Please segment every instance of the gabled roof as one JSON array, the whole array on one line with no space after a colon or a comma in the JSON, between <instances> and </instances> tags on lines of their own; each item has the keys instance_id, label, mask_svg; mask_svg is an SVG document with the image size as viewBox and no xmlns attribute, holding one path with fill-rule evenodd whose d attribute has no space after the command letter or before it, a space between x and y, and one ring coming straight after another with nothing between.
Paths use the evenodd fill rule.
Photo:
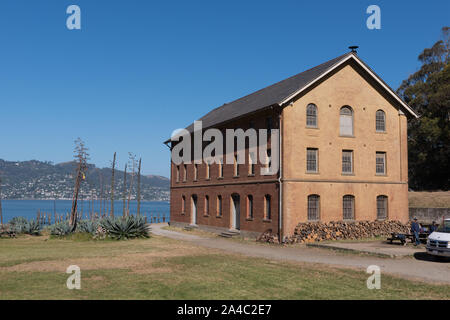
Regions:
<instances>
[{"instance_id":1,"label":"gabled roof","mask_svg":"<svg viewBox=\"0 0 450 320\"><path fill-rule=\"evenodd\" d=\"M284 106L297 96L347 61L351 59L357 63L399 103L407 113L414 117L419 117L400 97L353 52L349 52L315 67L281 81L248 95L214 109L201 118L203 129L215 126L228 121L275 105L280 106ZM185 128L190 132L194 131L193 124Z\"/></svg>"}]
</instances>

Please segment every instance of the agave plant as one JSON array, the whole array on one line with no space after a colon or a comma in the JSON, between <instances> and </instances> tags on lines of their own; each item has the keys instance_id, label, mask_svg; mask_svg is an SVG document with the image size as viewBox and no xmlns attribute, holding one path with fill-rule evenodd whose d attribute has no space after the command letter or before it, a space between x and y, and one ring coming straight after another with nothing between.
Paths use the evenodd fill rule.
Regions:
<instances>
[{"instance_id":1,"label":"agave plant","mask_svg":"<svg viewBox=\"0 0 450 320\"><path fill-rule=\"evenodd\" d=\"M104 228L107 232L108 236L114 239L121 240L134 238L149 237L149 228L146 222L144 217L136 216L129 216L124 218L120 217L115 218L109 217L105 218L100 221L100 226Z\"/></svg>"},{"instance_id":2,"label":"agave plant","mask_svg":"<svg viewBox=\"0 0 450 320\"><path fill-rule=\"evenodd\" d=\"M9 223L11 230L19 234L24 233L25 228L26 230L26 225L28 222L26 218L22 217L15 217L11 219Z\"/></svg>"},{"instance_id":3,"label":"agave plant","mask_svg":"<svg viewBox=\"0 0 450 320\"><path fill-rule=\"evenodd\" d=\"M78 222L77 227L77 232L89 233L93 235L95 234L97 230L99 225L99 221L97 220L82 220Z\"/></svg>"},{"instance_id":4,"label":"agave plant","mask_svg":"<svg viewBox=\"0 0 450 320\"><path fill-rule=\"evenodd\" d=\"M15 226L13 225L18 225L22 224L22 225L28 222L29 221L25 218L23 217L18 216L20 217L13 217L9 222L10 225Z\"/></svg>"},{"instance_id":5,"label":"agave plant","mask_svg":"<svg viewBox=\"0 0 450 320\"><path fill-rule=\"evenodd\" d=\"M14 232L18 234L22 234L39 235L42 228L38 221L33 220L29 220L29 222L26 218L22 217L14 217L9 223L11 228Z\"/></svg>"},{"instance_id":6,"label":"agave plant","mask_svg":"<svg viewBox=\"0 0 450 320\"><path fill-rule=\"evenodd\" d=\"M51 225L49 228L51 236L52 235L60 236L64 236L70 234L71 232L71 227L68 221L64 221Z\"/></svg>"},{"instance_id":7,"label":"agave plant","mask_svg":"<svg viewBox=\"0 0 450 320\"><path fill-rule=\"evenodd\" d=\"M41 231L42 227L38 221L34 220L30 220L29 222L28 220L24 227L23 233L31 235L39 235Z\"/></svg>"}]
</instances>

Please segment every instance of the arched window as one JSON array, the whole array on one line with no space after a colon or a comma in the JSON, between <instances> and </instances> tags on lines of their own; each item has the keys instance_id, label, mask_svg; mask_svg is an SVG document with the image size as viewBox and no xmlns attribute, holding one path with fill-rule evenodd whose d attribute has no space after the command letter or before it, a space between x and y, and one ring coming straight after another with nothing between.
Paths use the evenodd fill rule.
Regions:
<instances>
[{"instance_id":1,"label":"arched window","mask_svg":"<svg viewBox=\"0 0 450 320\"><path fill-rule=\"evenodd\" d=\"M207 194L205 197L205 202L204 213L205 215L209 215L209 197Z\"/></svg>"},{"instance_id":2,"label":"arched window","mask_svg":"<svg viewBox=\"0 0 450 320\"><path fill-rule=\"evenodd\" d=\"M219 194L217 197L217 216L222 216L222 198Z\"/></svg>"},{"instance_id":3,"label":"arched window","mask_svg":"<svg viewBox=\"0 0 450 320\"><path fill-rule=\"evenodd\" d=\"M383 110L379 110L377 111L376 112L376 131L379 132L384 132L386 131L385 118L385 113Z\"/></svg>"},{"instance_id":4,"label":"arched window","mask_svg":"<svg viewBox=\"0 0 450 320\"><path fill-rule=\"evenodd\" d=\"M265 209L264 213L265 213L264 217L266 220L270 220L271 218L271 196L269 195L265 195L265 200L264 209Z\"/></svg>"},{"instance_id":5,"label":"arched window","mask_svg":"<svg viewBox=\"0 0 450 320\"><path fill-rule=\"evenodd\" d=\"M382 220L386 219L388 216L388 197L384 195L381 195L377 196L377 219Z\"/></svg>"},{"instance_id":6,"label":"arched window","mask_svg":"<svg viewBox=\"0 0 450 320\"><path fill-rule=\"evenodd\" d=\"M249 157L248 162L249 160L248 173L250 175L254 175L255 173L256 154L255 152L249 151Z\"/></svg>"},{"instance_id":7,"label":"arched window","mask_svg":"<svg viewBox=\"0 0 450 320\"><path fill-rule=\"evenodd\" d=\"M185 198L185 197L183 194L182 198L181 211L183 213L185 213L185 201L186 203Z\"/></svg>"},{"instance_id":8,"label":"arched window","mask_svg":"<svg viewBox=\"0 0 450 320\"><path fill-rule=\"evenodd\" d=\"M247 218L252 219L253 217L253 197L252 195L248 195L247 200Z\"/></svg>"},{"instance_id":9,"label":"arched window","mask_svg":"<svg viewBox=\"0 0 450 320\"><path fill-rule=\"evenodd\" d=\"M311 127L316 128L317 126L317 109L316 105L312 104L308 104L307 108L306 109L306 123L307 127Z\"/></svg>"},{"instance_id":10,"label":"arched window","mask_svg":"<svg viewBox=\"0 0 450 320\"><path fill-rule=\"evenodd\" d=\"M205 170L206 168L206 172L205 175L206 179L210 179L210 164L209 161L206 165Z\"/></svg>"},{"instance_id":11,"label":"arched window","mask_svg":"<svg viewBox=\"0 0 450 320\"><path fill-rule=\"evenodd\" d=\"M223 178L223 161L221 158L219 161L218 167L219 173L218 178Z\"/></svg>"},{"instance_id":12,"label":"arched window","mask_svg":"<svg viewBox=\"0 0 450 320\"><path fill-rule=\"evenodd\" d=\"M353 220L354 218L354 211L355 213L354 206L354 201L355 197L352 195L345 195L343 198L343 219L346 220Z\"/></svg>"},{"instance_id":13,"label":"arched window","mask_svg":"<svg viewBox=\"0 0 450 320\"><path fill-rule=\"evenodd\" d=\"M345 136L353 136L353 111L350 106L345 106L341 108L340 113L340 135Z\"/></svg>"},{"instance_id":14,"label":"arched window","mask_svg":"<svg viewBox=\"0 0 450 320\"><path fill-rule=\"evenodd\" d=\"M308 219L309 220L315 221L313 220L319 220L320 216L319 214L320 212L320 196L318 195L309 195L308 198L308 205L307 209Z\"/></svg>"}]
</instances>

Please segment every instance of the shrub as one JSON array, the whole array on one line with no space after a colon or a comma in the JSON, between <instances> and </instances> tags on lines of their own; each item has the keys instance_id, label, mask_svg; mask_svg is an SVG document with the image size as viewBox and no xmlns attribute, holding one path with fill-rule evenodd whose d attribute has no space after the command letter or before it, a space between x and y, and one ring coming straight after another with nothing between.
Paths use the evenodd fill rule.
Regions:
<instances>
[{"instance_id":1,"label":"shrub","mask_svg":"<svg viewBox=\"0 0 450 320\"><path fill-rule=\"evenodd\" d=\"M124 218L120 217L116 218L109 217L105 218L100 221L100 226L105 229L109 237L119 240L135 238L145 238L149 237L149 228L146 222L144 217L140 216L129 216Z\"/></svg>"},{"instance_id":2,"label":"shrub","mask_svg":"<svg viewBox=\"0 0 450 320\"><path fill-rule=\"evenodd\" d=\"M68 221L61 221L63 222L56 223L52 225L49 228L51 236L52 235L61 236L65 236L71 233L71 226L70 226Z\"/></svg>"},{"instance_id":3,"label":"shrub","mask_svg":"<svg viewBox=\"0 0 450 320\"><path fill-rule=\"evenodd\" d=\"M25 225L24 232L25 234L34 235L39 235L41 231L42 228L39 222L35 220L29 220Z\"/></svg>"},{"instance_id":4,"label":"shrub","mask_svg":"<svg viewBox=\"0 0 450 320\"><path fill-rule=\"evenodd\" d=\"M13 231L18 234L20 234L39 235L41 231L42 228L38 221L32 220L27 220L26 218L22 217L15 217L9 222L11 229L11 231Z\"/></svg>"},{"instance_id":5,"label":"shrub","mask_svg":"<svg viewBox=\"0 0 450 320\"><path fill-rule=\"evenodd\" d=\"M9 222L9 224L13 226L17 225L21 225L22 223L22 225L28 222L28 220L26 218L22 217L18 216L20 217L13 217Z\"/></svg>"},{"instance_id":6,"label":"shrub","mask_svg":"<svg viewBox=\"0 0 450 320\"><path fill-rule=\"evenodd\" d=\"M77 224L77 232L86 233L88 233L94 235L96 234L99 224L99 221L97 220L79 220Z\"/></svg>"},{"instance_id":7,"label":"shrub","mask_svg":"<svg viewBox=\"0 0 450 320\"><path fill-rule=\"evenodd\" d=\"M20 234L24 233L24 231L28 222L28 221L26 218L22 217L15 217L11 219L9 223L10 227L10 230L18 234Z\"/></svg>"}]
</instances>

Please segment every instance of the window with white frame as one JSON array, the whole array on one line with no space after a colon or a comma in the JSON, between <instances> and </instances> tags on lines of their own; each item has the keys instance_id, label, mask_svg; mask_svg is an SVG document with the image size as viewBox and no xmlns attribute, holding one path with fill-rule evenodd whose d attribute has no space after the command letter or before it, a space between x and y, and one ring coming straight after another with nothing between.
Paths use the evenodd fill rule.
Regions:
<instances>
[{"instance_id":1,"label":"window with white frame","mask_svg":"<svg viewBox=\"0 0 450 320\"><path fill-rule=\"evenodd\" d=\"M354 218L354 199L355 199L353 195L345 195L343 198L343 219L346 220L353 220Z\"/></svg>"},{"instance_id":2,"label":"window with white frame","mask_svg":"<svg viewBox=\"0 0 450 320\"><path fill-rule=\"evenodd\" d=\"M379 175L385 175L386 173L386 153L384 152L376 152L376 174Z\"/></svg>"},{"instance_id":3,"label":"window with white frame","mask_svg":"<svg viewBox=\"0 0 450 320\"><path fill-rule=\"evenodd\" d=\"M206 167L205 168L206 172L205 175L206 179L210 179L210 163L206 163Z\"/></svg>"},{"instance_id":4,"label":"window with white frame","mask_svg":"<svg viewBox=\"0 0 450 320\"><path fill-rule=\"evenodd\" d=\"M318 149L316 148L307 148L306 161L306 168L307 172L311 173L315 173L318 172Z\"/></svg>"},{"instance_id":5,"label":"window with white frame","mask_svg":"<svg viewBox=\"0 0 450 320\"><path fill-rule=\"evenodd\" d=\"M222 216L222 198L219 194L217 197L217 216Z\"/></svg>"},{"instance_id":6,"label":"window with white frame","mask_svg":"<svg viewBox=\"0 0 450 320\"><path fill-rule=\"evenodd\" d=\"M264 209L265 209L264 216L266 220L270 220L271 218L271 196L269 195L265 195L264 200L265 200Z\"/></svg>"},{"instance_id":7,"label":"window with white frame","mask_svg":"<svg viewBox=\"0 0 450 320\"><path fill-rule=\"evenodd\" d=\"M306 109L306 126L308 127L317 128L317 108L315 104L308 104L308 105Z\"/></svg>"},{"instance_id":8,"label":"window with white frame","mask_svg":"<svg viewBox=\"0 0 450 320\"><path fill-rule=\"evenodd\" d=\"M248 174L250 175L254 175L255 173L255 156L254 152L250 152L249 150L249 157L248 162L249 160L248 170Z\"/></svg>"},{"instance_id":9,"label":"window with white frame","mask_svg":"<svg viewBox=\"0 0 450 320\"><path fill-rule=\"evenodd\" d=\"M247 218L252 219L253 219L253 197L252 195L248 195L247 200Z\"/></svg>"},{"instance_id":10,"label":"window with white frame","mask_svg":"<svg viewBox=\"0 0 450 320\"><path fill-rule=\"evenodd\" d=\"M223 178L223 160L221 159L220 158L218 166L219 174L219 178Z\"/></svg>"},{"instance_id":11,"label":"window with white frame","mask_svg":"<svg viewBox=\"0 0 450 320\"><path fill-rule=\"evenodd\" d=\"M350 174L353 173L353 151L351 150L343 150L342 153L342 173L346 174Z\"/></svg>"},{"instance_id":12,"label":"window with white frame","mask_svg":"<svg viewBox=\"0 0 450 320\"><path fill-rule=\"evenodd\" d=\"M386 219L388 215L388 197L384 195L381 195L377 196L377 219L382 220Z\"/></svg>"},{"instance_id":13,"label":"window with white frame","mask_svg":"<svg viewBox=\"0 0 450 320\"><path fill-rule=\"evenodd\" d=\"M308 220L312 221L319 220L320 204L320 196L318 195L309 195L307 201L307 216Z\"/></svg>"},{"instance_id":14,"label":"window with white frame","mask_svg":"<svg viewBox=\"0 0 450 320\"><path fill-rule=\"evenodd\" d=\"M386 121L385 113L383 110L379 110L377 111L376 112L376 131L379 132L385 132L386 130L386 125L385 121Z\"/></svg>"},{"instance_id":15,"label":"window with white frame","mask_svg":"<svg viewBox=\"0 0 450 320\"><path fill-rule=\"evenodd\" d=\"M207 194L205 197L204 212L205 215L209 215L209 197Z\"/></svg>"},{"instance_id":16,"label":"window with white frame","mask_svg":"<svg viewBox=\"0 0 450 320\"><path fill-rule=\"evenodd\" d=\"M348 106L345 106L340 109L340 135L343 136L353 136L353 112L352 108Z\"/></svg>"}]
</instances>

